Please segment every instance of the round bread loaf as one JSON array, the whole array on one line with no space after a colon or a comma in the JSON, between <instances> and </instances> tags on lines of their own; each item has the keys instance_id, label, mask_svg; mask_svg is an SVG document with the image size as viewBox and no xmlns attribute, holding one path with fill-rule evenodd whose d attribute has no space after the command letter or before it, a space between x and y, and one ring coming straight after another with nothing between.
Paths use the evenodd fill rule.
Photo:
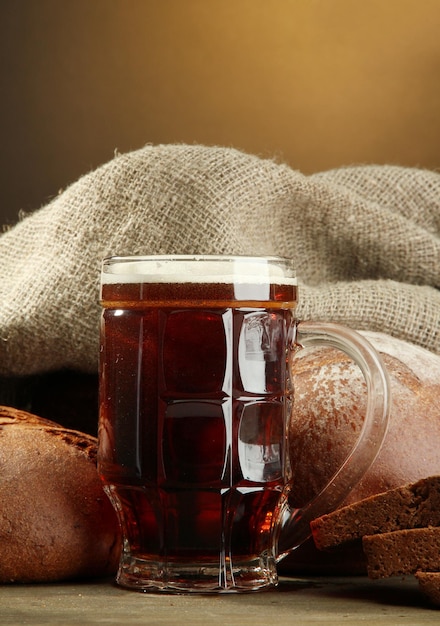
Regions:
<instances>
[{"instance_id":1,"label":"round bread loaf","mask_svg":"<svg viewBox=\"0 0 440 626\"><path fill-rule=\"evenodd\" d=\"M344 353L332 348L319 348L298 353L293 370L295 405L290 426L290 450L293 479L291 501L294 506L302 506L321 490L345 459L361 433L366 403L366 384L359 369ZM389 428L379 455L367 473L345 500L345 504L433 475L440 474L440 456L438 448L440 437L440 357L422 348L380 333L362 332L379 353L389 374L392 399Z\"/></svg>"},{"instance_id":2,"label":"round bread loaf","mask_svg":"<svg viewBox=\"0 0 440 626\"><path fill-rule=\"evenodd\" d=\"M332 348L326 347L299 351L293 367L293 380L295 392L295 404L290 427L290 449L293 478L291 496L292 506L301 507L320 491L345 459L359 436L362 426L366 403L366 384L358 367L344 353ZM437 447L440 436L440 357L420 347L380 333L361 332L381 354L390 379L392 401L389 427L380 453L368 471L347 497L344 504L349 504L378 493L440 473L440 455ZM317 551L310 541L281 563L280 569L284 572L352 574L365 572L365 564L359 547L347 546L337 553L328 554Z\"/></svg>"},{"instance_id":3,"label":"round bread loaf","mask_svg":"<svg viewBox=\"0 0 440 626\"><path fill-rule=\"evenodd\" d=\"M120 550L120 533L115 513L104 491L96 469L97 439L91 436L64 428L55 423L9 407L0 407L0 583L16 582L31 583L113 575L117 568Z\"/></svg>"}]
</instances>

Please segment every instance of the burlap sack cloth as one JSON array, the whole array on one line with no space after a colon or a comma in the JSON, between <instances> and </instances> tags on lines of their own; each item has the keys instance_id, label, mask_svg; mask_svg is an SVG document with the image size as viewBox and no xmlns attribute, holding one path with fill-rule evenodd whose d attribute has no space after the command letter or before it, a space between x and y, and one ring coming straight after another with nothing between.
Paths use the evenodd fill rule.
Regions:
<instances>
[{"instance_id":1,"label":"burlap sack cloth","mask_svg":"<svg viewBox=\"0 0 440 626\"><path fill-rule=\"evenodd\" d=\"M83 177L48 204L0 235L0 375L26 375L66 368L96 373L98 360L99 276L102 257L112 254L205 253L260 255L275 254L294 258L301 286L298 316L303 319L334 320L358 329L379 330L440 352L440 175L434 172L391 166L348 167L307 176L273 160L265 160L233 149L184 145L149 145L140 150L121 155Z\"/></svg>"}]
</instances>

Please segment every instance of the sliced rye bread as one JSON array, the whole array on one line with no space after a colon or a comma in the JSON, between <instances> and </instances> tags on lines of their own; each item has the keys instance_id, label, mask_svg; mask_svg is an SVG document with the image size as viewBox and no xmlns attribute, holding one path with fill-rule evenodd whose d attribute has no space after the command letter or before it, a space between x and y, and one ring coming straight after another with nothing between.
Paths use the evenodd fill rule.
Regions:
<instances>
[{"instance_id":1,"label":"sliced rye bread","mask_svg":"<svg viewBox=\"0 0 440 626\"><path fill-rule=\"evenodd\" d=\"M364 536L362 540L363 548L366 559L368 576L373 579L409 574L414 574L418 571L424 571L431 572L440 571L440 527L427 527L401 530L374 535Z\"/></svg>"},{"instance_id":2,"label":"sliced rye bread","mask_svg":"<svg viewBox=\"0 0 440 626\"><path fill-rule=\"evenodd\" d=\"M314 542L318 549L323 550L338 546L361 538L366 535L375 535L400 530L440 525L440 476L432 476L364 499L346 506L312 521L311 526Z\"/></svg>"},{"instance_id":3,"label":"sliced rye bread","mask_svg":"<svg viewBox=\"0 0 440 626\"><path fill-rule=\"evenodd\" d=\"M432 605L440 607L440 572L428 572L418 571L414 574L419 584L420 589L427 597Z\"/></svg>"}]
</instances>

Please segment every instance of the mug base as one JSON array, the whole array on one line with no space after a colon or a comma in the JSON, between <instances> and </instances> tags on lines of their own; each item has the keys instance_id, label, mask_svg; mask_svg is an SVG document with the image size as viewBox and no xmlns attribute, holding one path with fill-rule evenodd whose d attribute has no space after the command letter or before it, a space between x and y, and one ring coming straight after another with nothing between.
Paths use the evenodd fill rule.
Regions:
<instances>
[{"instance_id":1,"label":"mug base","mask_svg":"<svg viewBox=\"0 0 440 626\"><path fill-rule=\"evenodd\" d=\"M181 594L192 593L226 593L259 591L272 588L278 584L278 579L274 558L259 557L236 563L232 567L228 559L224 564L215 563L211 561L191 562L187 563L164 561L155 561L123 554L116 579L116 583L122 587L145 592L160 592Z\"/></svg>"}]
</instances>

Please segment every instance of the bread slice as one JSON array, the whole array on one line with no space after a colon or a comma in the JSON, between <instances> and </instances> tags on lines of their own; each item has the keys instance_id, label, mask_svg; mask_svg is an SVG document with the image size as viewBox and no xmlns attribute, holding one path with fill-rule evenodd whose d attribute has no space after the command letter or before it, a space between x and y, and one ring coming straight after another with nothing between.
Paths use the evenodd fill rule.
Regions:
<instances>
[{"instance_id":1,"label":"bread slice","mask_svg":"<svg viewBox=\"0 0 440 626\"><path fill-rule=\"evenodd\" d=\"M427 597L431 603L435 606L440 606L440 572L427 572L417 571L415 574L417 581L418 579L419 586L421 590Z\"/></svg>"},{"instance_id":2,"label":"bread slice","mask_svg":"<svg viewBox=\"0 0 440 626\"><path fill-rule=\"evenodd\" d=\"M429 527L425 528L408 529L368 536L364 536L362 540L363 548L366 559L368 576L372 579L384 578L407 574L414 574L418 571L440 571L440 527Z\"/></svg>"},{"instance_id":3,"label":"bread slice","mask_svg":"<svg viewBox=\"0 0 440 626\"><path fill-rule=\"evenodd\" d=\"M316 547L321 550L331 548L353 540L359 539L366 535L372 535L405 529L420 528L430 526L440 526L440 476L432 476L364 499L316 519L311 524L312 533Z\"/></svg>"}]
</instances>

